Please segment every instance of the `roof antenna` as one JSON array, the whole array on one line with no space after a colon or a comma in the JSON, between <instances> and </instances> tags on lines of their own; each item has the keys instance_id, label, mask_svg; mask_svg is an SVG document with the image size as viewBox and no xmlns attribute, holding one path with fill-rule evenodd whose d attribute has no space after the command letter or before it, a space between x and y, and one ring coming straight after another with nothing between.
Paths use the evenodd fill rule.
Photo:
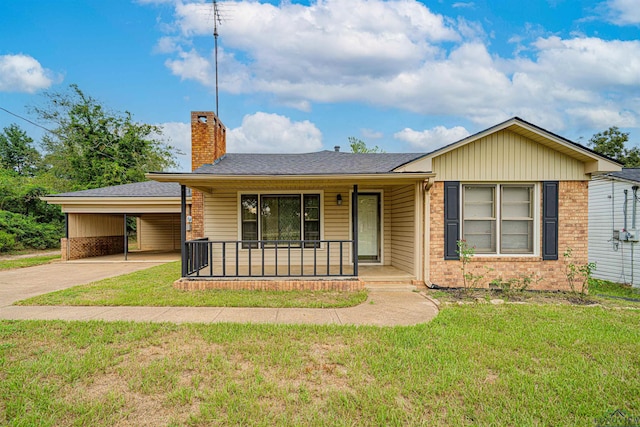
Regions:
<instances>
[{"instance_id":1,"label":"roof antenna","mask_svg":"<svg viewBox=\"0 0 640 427\"><path fill-rule=\"evenodd\" d=\"M214 22L214 29L213 36L214 34L215 57L215 90L216 112L216 116L219 117L218 84L218 24L222 24L219 7L217 0L212 0L213 4Z\"/></svg>"}]
</instances>

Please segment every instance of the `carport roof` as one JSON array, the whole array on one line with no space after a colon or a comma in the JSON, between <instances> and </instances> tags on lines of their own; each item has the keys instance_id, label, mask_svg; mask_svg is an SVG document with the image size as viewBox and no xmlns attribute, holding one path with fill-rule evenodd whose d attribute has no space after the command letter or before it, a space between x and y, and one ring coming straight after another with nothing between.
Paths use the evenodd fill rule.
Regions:
<instances>
[{"instance_id":1,"label":"carport roof","mask_svg":"<svg viewBox=\"0 0 640 427\"><path fill-rule=\"evenodd\" d=\"M122 197L145 198L151 197L166 198L180 198L180 183L168 182L147 181L145 182L135 183L71 192L49 195L46 198L62 197L67 198L71 197L104 198L118 198ZM191 197L191 190L187 188L187 197Z\"/></svg>"},{"instance_id":2,"label":"carport roof","mask_svg":"<svg viewBox=\"0 0 640 427\"><path fill-rule=\"evenodd\" d=\"M607 174L612 177L621 179L629 181L640 182L640 168L624 168L620 171Z\"/></svg>"}]
</instances>

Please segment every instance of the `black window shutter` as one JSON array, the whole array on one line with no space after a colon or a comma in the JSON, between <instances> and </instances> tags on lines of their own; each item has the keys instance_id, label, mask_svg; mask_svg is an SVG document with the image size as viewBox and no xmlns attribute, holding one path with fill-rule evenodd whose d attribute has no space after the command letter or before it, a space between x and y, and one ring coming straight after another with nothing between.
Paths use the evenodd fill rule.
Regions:
<instances>
[{"instance_id":1,"label":"black window shutter","mask_svg":"<svg viewBox=\"0 0 640 427\"><path fill-rule=\"evenodd\" d=\"M460 183L457 181L448 181L444 183L444 221L445 225L444 234L444 260L455 260L459 259L457 243L459 238L460 224L460 204L459 200L460 190Z\"/></svg>"},{"instance_id":2,"label":"black window shutter","mask_svg":"<svg viewBox=\"0 0 640 427\"><path fill-rule=\"evenodd\" d=\"M542 252L542 260L558 260L558 215L559 181L543 181L543 197Z\"/></svg>"}]
</instances>

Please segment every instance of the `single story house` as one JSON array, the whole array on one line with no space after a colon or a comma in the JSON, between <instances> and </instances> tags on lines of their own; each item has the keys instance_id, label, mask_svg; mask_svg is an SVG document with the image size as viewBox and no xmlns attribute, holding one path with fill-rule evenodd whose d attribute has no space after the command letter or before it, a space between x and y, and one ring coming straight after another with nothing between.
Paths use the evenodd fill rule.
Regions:
<instances>
[{"instance_id":1,"label":"single story house","mask_svg":"<svg viewBox=\"0 0 640 427\"><path fill-rule=\"evenodd\" d=\"M483 277L482 285L499 276L506 280L524 275L541 279L534 284L538 289L567 289L563 252L571 247L575 264L588 262L588 184L593 174L621 171L621 165L584 147L516 117L430 153L385 153L361 154L333 151L299 154L248 154L226 153L226 128L212 112L193 112L191 116L192 138L192 173L148 173L148 178L161 182L178 182L182 187L183 278L175 284L189 290L222 287L257 289L294 289L358 288L364 280L398 281L398 276L409 282L453 286L463 286L457 243L462 240L475 249L469 271ZM187 215L185 188L192 188L191 239L186 236Z\"/></svg>"},{"instance_id":2,"label":"single story house","mask_svg":"<svg viewBox=\"0 0 640 427\"><path fill-rule=\"evenodd\" d=\"M636 248L640 240L639 198L640 194L640 168L625 168L620 171L599 175L592 178L589 187L589 261L597 264L593 277L620 283L631 284L635 287L640 287L640 251Z\"/></svg>"},{"instance_id":3,"label":"single story house","mask_svg":"<svg viewBox=\"0 0 640 427\"><path fill-rule=\"evenodd\" d=\"M181 189L179 183L143 182L52 195L41 198L49 203L60 205L66 219L65 236L61 241L61 253L63 261L122 253L126 257L129 250L125 227L128 217L136 217L137 251L179 251L181 247ZM190 191L186 199L186 209L190 209Z\"/></svg>"}]
</instances>

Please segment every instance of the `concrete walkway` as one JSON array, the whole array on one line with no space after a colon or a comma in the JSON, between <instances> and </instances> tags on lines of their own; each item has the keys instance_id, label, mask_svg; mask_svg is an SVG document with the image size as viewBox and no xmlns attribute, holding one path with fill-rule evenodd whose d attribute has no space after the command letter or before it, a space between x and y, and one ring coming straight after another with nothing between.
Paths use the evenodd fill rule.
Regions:
<instances>
[{"instance_id":1,"label":"concrete walkway","mask_svg":"<svg viewBox=\"0 0 640 427\"><path fill-rule=\"evenodd\" d=\"M122 262L99 264L58 263L0 272L0 319L77 320L134 321L151 322L202 323L225 322L299 324L342 324L388 326L413 325L430 321L438 314L437 306L423 294L400 287L395 290L370 290L368 301L356 307L333 309L272 308L182 307L86 307L64 306L11 306L15 301L93 281L151 267L153 263L140 263Z\"/></svg>"}]
</instances>

